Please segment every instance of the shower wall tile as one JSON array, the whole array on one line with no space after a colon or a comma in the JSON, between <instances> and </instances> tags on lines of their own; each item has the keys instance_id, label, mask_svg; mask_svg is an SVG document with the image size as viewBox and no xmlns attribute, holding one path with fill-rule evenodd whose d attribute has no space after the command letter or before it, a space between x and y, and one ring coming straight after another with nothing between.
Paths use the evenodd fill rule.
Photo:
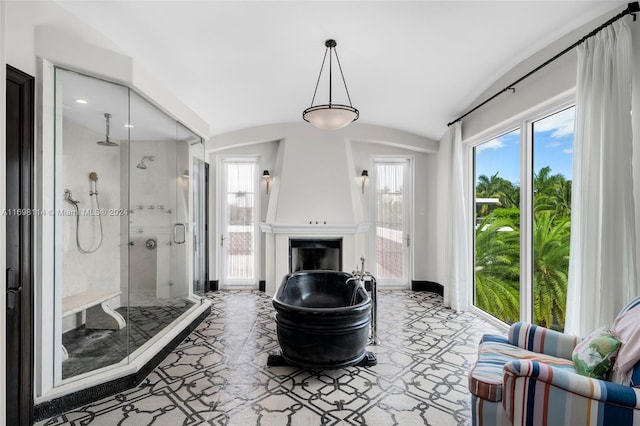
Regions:
<instances>
[{"instance_id":1,"label":"shower wall tile","mask_svg":"<svg viewBox=\"0 0 640 426\"><path fill-rule=\"evenodd\" d=\"M97 185L100 209L121 209L120 147L105 147L97 145L98 140L104 139L104 134L97 133L75 122L64 119L61 140L56 143L62 154L62 169L55 174L63 179L60 184L62 189L69 189L73 194L73 198L79 201L79 241L84 250L97 248L100 237L100 218L102 222L102 244L92 253L81 253L76 246L76 216L72 215L75 211L72 205L64 200L62 192L56 198L57 218L62 226L61 234L62 238L62 297L88 291L120 291L120 255L121 239L120 226L125 217L113 215L105 215L101 218L88 212L97 210L96 197L89 194L92 189L89 173L96 172L98 176ZM67 331L81 324L71 315L64 320L63 331ZM114 298L107 303L114 309L121 306L121 298Z\"/></svg>"}]
</instances>

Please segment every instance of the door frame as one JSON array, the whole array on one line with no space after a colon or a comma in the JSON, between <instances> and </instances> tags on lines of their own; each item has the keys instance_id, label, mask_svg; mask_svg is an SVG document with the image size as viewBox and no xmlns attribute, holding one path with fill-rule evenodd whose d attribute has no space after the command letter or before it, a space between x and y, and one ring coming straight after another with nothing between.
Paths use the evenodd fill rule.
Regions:
<instances>
[{"instance_id":1,"label":"door frame","mask_svg":"<svg viewBox=\"0 0 640 426\"><path fill-rule=\"evenodd\" d=\"M17 209L28 214L19 214L17 222L12 225L19 227L18 248L18 264L13 266L17 268L15 279L21 290L18 294L21 312L20 323L20 336L12 338L6 329L6 352L13 351L19 360L25 361L10 365L7 356L6 399L13 391L8 372L17 371L18 388L17 393L11 401L7 401L7 424L30 425L33 421L34 394L33 390L34 350L34 342L33 251L33 205L34 181L33 177L34 147L35 140L34 115L35 100L34 96L35 78L6 64L6 83L11 83L19 86L18 100L10 98L7 90L6 103L12 102L5 111L7 118L11 111L18 113L18 128L14 129L7 120L6 133L6 149L13 145L19 159L19 182L10 182L8 173L6 179L7 193L6 202L8 202L10 190L18 192L18 206L6 205L7 212ZM9 269L12 265L6 264L6 289L9 289ZM6 245L10 244L9 237L9 225L7 225L7 236ZM19 339L19 345L11 345L12 339Z\"/></svg>"},{"instance_id":2,"label":"door frame","mask_svg":"<svg viewBox=\"0 0 640 426\"><path fill-rule=\"evenodd\" d=\"M404 213L405 229L405 233L403 237L404 256L403 269L403 282L394 282L386 284L377 277L378 283L381 288L387 287L392 288L411 288L411 283L413 275L413 249L415 240L413 235L414 223L414 213L413 209L414 201L414 166L415 160L413 156L397 155L379 155L372 158L370 167L372 180L370 202L370 211L371 225L369 238L371 258L373 259L371 270L376 276L377 266L377 254L376 237L377 229L376 225L377 219L377 199L376 195L378 178L376 164L381 163L406 163L403 186L405 200L403 200L405 209Z\"/></svg>"},{"instance_id":3,"label":"door frame","mask_svg":"<svg viewBox=\"0 0 640 426\"><path fill-rule=\"evenodd\" d=\"M221 155L217 157L216 167L217 171L216 182L216 191L217 195L216 210L216 243L218 244L217 267L219 283L219 289L225 288L248 289L259 290L260 268L260 235L259 220L261 208L260 204L261 200L259 174L260 156L256 155ZM225 198L226 194L225 186L226 182L225 169L227 163L255 163L255 174L254 178L255 196L254 209L257 214L254 217L253 231L254 235L254 264L255 282L249 283L231 283L225 282L226 276L225 250L223 230L225 225L226 215L224 211L226 204Z\"/></svg>"}]
</instances>

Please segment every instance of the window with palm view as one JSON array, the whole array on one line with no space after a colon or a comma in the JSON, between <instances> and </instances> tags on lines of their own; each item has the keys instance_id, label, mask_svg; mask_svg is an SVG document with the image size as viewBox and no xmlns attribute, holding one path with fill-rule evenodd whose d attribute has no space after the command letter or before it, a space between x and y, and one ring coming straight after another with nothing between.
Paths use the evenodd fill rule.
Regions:
<instances>
[{"instance_id":1,"label":"window with palm view","mask_svg":"<svg viewBox=\"0 0 640 426\"><path fill-rule=\"evenodd\" d=\"M475 183L475 305L486 312L507 323L517 322L520 317L520 167L520 129L508 133L474 147Z\"/></svg>"},{"instance_id":2,"label":"window with palm view","mask_svg":"<svg viewBox=\"0 0 640 426\"><path fill-rule=\"evenodd\" d=\"M474 250L475 266L474 305L506 323L524 320L562 331L564 326L569 255L573 129L575 108L571 107L535 120L526 121L517 129L476 146L473 151L475 192L475 239ZM521 206L528 206L528 212L522 215ZM530 128L523 136L519 128ZM523 154L528 161L520 161Z\"/></svg>"}]
</instances>

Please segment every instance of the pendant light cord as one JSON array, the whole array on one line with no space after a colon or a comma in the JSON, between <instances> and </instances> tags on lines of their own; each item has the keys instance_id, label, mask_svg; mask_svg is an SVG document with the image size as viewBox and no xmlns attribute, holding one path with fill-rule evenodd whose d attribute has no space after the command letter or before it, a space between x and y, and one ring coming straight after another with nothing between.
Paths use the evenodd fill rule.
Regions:
<instances>
[{"instance_id":1,"label":"pendant light cord","mask_svg":"<svg viewBox=\"0 0 640 426\"><path fill-rule=\"evenodd\" d=\"M349 104L352 108L352 104L350 96L346 83L339 59L337 52L337 51L334 47L334 51L339 68L347 96L349 101Z\"/></svg>"},{"instance_id":2,"label":"pendant light cord","mask_svg":"<svg viewBox=\"0 0 640 426\"><path fill-rule=\"evenodd\" d=\"M347 97L349 102L349 106L353 107L352 103L342 68L339 59L336 47L326 47L324 56L312 99L311 106L313 106L319 85L326 60L327 54L328 52L330 58L329 67L329 105L332 105L332 62L331 51L333 50L339 69Z\"/></svg>"},{"instance_id":3,"label":"pendant light cord","mask_svg":"<svg viewBox=\"0 0 640 426\"><path fill-rule=\"evenodd\" d=\"M315 99L315 98L319 84L324 66L327 54L328 49L329 50L328 46L325 50L325 52L322 63L320 72L318 78L315 88L314 93L312 98L311 107L313 106Z\"/></svg>"}]
</instances>

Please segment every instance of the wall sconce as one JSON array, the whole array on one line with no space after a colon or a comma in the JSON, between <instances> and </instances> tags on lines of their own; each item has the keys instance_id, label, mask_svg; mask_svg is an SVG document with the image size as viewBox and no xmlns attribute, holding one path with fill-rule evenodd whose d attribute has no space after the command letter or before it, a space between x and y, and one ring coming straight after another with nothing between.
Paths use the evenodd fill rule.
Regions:
<instances>
[{"instance_id":1,"label":"wall sconce","mask_svg":"<svg viewBox=\"0 0 640 426\"><path fill-rule=\"evenodd\" d=\"M266 184L266 194L269 194L270 185L272 178L268 170L264 170L263 173L262 177Z\"/></svg>"},{"instance_id":2,"label":"wall sconce","mask_svg":"<svg viewBox=\"0 0 640 426\"><path fill-rule=\"evenodd\" d=\"M363 195L364 193L365 184L368 178L368 172L367 170L363 170L361 174L362 193Z\"/></svg>"}]
</instances>

